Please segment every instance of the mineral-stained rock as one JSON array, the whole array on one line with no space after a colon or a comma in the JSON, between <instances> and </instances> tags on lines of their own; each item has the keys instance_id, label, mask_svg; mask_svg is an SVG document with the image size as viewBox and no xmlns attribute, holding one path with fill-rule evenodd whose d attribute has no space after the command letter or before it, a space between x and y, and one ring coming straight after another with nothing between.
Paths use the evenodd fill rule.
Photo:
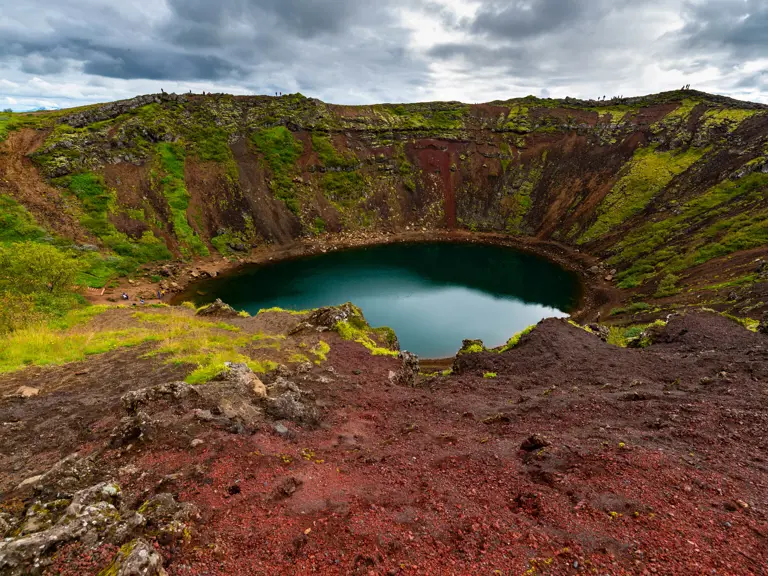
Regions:
<instances>
[{"instance_id":1,"label":"mineral-stained rock","mask_svg":"<svg viewBox=\"0 0 768 576\"><path fill-rule=\"evenodd\" d=\"M418 356L407 351L402 351L399 356L403 361L402 365L396 372L390 372L389 379L393 384L411 387L415 387L417 380L420 367L420 362Z\"/></svg>"},{"instance_id":2,"label":"mineral-stained rock","mask_svg":"<svg viewBox=\"0 0 768 576\"><path fill-rule=\"evenodd\" d=\"M198 310L196 314L198 316L232 317L238 317L239 313L230 306L222 301L221 299L216 299L213 303Z\"/></svg>"}]
</instances>

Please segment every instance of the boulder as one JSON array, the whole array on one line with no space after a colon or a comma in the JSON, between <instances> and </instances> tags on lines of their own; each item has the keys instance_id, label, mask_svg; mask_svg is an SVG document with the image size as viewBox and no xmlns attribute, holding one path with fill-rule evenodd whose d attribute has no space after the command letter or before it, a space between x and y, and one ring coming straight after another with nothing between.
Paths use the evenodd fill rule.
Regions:
<instances>
[{"instance_id":1,"label":"boulder","mask_svg":"<svg viewBox=\"0 0 768 576\"><path fill-rule=\"evenodd\" d=\"M333 330L339 322L342 322L357 316L362 317L361 311L352 304L348 302L339 306L323 307L311 312L309 316L304 320L298 323L294 328L289 331L289 334L294 334L304 330L314 330L320 332Z\"/></svg>"},{"instance_id":2,"label":"boulder","mask_svg":"<svg viewBox=\"0 0 768 576\"><path fill-rule=\"evenodd\" d=\"M402 366L396 371L390 372L389 377L390 382L396 385L411 387L415 387L417 382L420 368L420 362L418 356L407 351L401 351L399 356L402 360Z\"/></svg>"},{"instance_id":3,"label":"boulder","mask_svg":"<svg viewBox=\"0 0 768 576\"><path fill-rule=\"evenodd\" d=\"M121 401L125 409L130 412L135 412L142 406L150 404L160 400L180 400L189 396L197 394L197 391L190 385L183 381L167 383L152 387L128 392L121 397Z\"/></svg>"},{"instance_id":4,"label":"boulder","mask_svg":"<svg viewBox=\"0 0 768 576\"><path fill-rule=\"evenodd\" d=\"M119 486L112 482L103 482L75 493L71 502L55 521L51 520L43 530L0 542L0 573L10 576L33 575L42 574L56 550L64 544L75 541L81 541L87 546L97 546L104 543L119 545L131 538L143 527L145 521L141 514L131 512L121 515L119 508L121 494Z\"/></svg>"},{"instance_id":5,"label":"boulder","mask_svg":"<svg viewBox=\"0 0 768 576\"><path fill-rule=\"evenodd\" d=\"M230 306L222 301L223 300L217 298L213 303L204 307L197 311L196 316L226 317L238 317L239 313Z\"/></svg>"},{"instance_id":6,"label":"boulder","mask_svg":"<svg viewBox=\"0 0 768 576\"><path fill-rule=\"evenodd\" d=\"M140 411L133 415L127 416L121 419L120 423L113 432L110 438L110 446L114 447L118 447L137 442L144 442L151 439L151 431L154 423L150 417L144 412Z\"/></svg>"},{"instance_id":7,"label":"boulder","mask_svg":"<svg viewBox=\"0 0 768 576\"><path fill-rule=\"evenodd\" d=\"M301 424L314 425L319 422L319 412L314 402L313 394L301 389L299 386L283 377L278 377L274 383L267 388L269 397L265 400L267 414L277 420L288 420Z\"/></svg>"},{"instance_id":8,"label":"boulder","mask_svg":"<svg viewBox=\"0 0 768 576\"><path fill-rule=\"evenodd\" d=\"M587 325L591 333L599 337L603 342L607 342L610 332L609 328L606 326L594 323Z\"/></svg>"},{"instance_id":9,"label":"boulder","mask_svg":"<svg viewBox=\"0 0 768 576\"><path fill-rule=\"evenodd\" d=\"M162 558L158 552L143 538L139 538L122 547L113 560L111 565L107 569L105 573L117 576L166 576L167 574L162 565Z\"/></svg>"}]
</instances>

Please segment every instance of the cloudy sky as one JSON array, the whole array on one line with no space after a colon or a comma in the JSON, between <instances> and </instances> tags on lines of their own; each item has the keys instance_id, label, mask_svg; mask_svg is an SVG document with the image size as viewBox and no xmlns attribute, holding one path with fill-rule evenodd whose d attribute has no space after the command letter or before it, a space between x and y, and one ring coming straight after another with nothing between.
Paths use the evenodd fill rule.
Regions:
<instances>
[{"instance_id":1,"label":"cloudy sky","mask_svg":"<svg viewBox=\"0 0 768 576\"><path fill-rule=\"evenodd\" d=\"M768 103L768 0L121 0L0 0L0 108L65 107L161 91L252 93L298 92L334 103L357 103L450 100L477 102L525 95L590 97L645 94L679 87L687 83L698 89Z\"/></svg>"}]
</instances>

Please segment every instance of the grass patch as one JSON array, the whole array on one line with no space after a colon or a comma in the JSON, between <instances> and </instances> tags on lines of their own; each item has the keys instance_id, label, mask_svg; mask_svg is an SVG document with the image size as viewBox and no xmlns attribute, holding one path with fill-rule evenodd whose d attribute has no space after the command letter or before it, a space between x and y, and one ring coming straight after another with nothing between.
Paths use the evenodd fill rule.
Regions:
<instances>
[{"instance_id":1,"label":"grass patch","mask_svg":"<svg viewBox=\"0 0 768 576\"><path fill-rule=\"evenodd\" d=\"M315 357L315 363L318 364L327 361L327 355L331 349L330 345L326 341L320 340L310 351Z\"/></svg>"},{"instance_id":2,"label":"grass patch","mask_svg":"<svg viewBox=\"0 0 768 576\"><path fill-rule=\"evenodd\" d=\"M159 143L157 149L160 166L163 174L159 181L163 194L167 201L171 212L171 220L173 228L179 243L179 249L184 257L191 257L196 255L205 256L210 255L208 249L189 223L187 213L190 197L185 185L184 173L185 153L183 145L176 143Z\"/></svg>"},{"instance_id":3,"label":"grass patch","mask_svg":"<svg viewBox=\"0 0 768 576\"><path fill-rule=\"evenodd\" d=\"M213 322L189 316L185 313L166 308L166 314L138 311L130 315L138 324L127 329L98 331L88 329L88 321L111 308L106 306L94 306L68 313L64 318L12 333L4 339L0 348L0 373L18 370L31 365L54 365L83 360L88 356L148 342L157 342L157 347L147 353L146 357L161 356L166 363L189 364L194 367L186 379L188 383L199 383L207 381L225 369L224 362L245 362L257 373L277 368L277 364L271 360L255 361L242 352L255 340L269 340L274 338L260 334L244 334L240 328L223 322Z\"/></svg>"},{"instance_id":4,"label":"grass patch","mask_svg":"<svg viewBox=\"0 0 768 576\"><path fill-rule=\"evenodd\" d=\"M617 182L609 193L602 201L597 210L597 220L578 240L579 245L600 237L633 216L643 211L651 200L668 185L673 178L686 170L706 153L704 149L690 148L684 151L657 152L654 146L638 148L626 167L624 176Z\"/></svg>"},{"instance_id":5,"label":"grass patch","mask_svg":"<svg viewBox=\"0 0 768 576\"><path fill-rule=\"evenodd\" d=\"M644 224L628 233L616 246L618 252L606 262L610 265L620 266L631 264L617 275L619 288L634 287L660 272L675 273L713 258L764 245L768 242L768 227L764 224L768 218L768 210L763 207L765 190L768 185L768 174L758 172L749 174L738 180L724 180L697 197L683 204L677 214ZM739 211L736 215L728 217L722 216L733 211ZM706 222L714 222L707 227Z\"/></svg>"},{"instance_id":6,"label":"grass patch","mask_svg":"<svg viewBox=\"0 0 768 576\"><path fill-rule=\"evenodd\" d=\"M389 327L371 328L365 320L359 308L353 307L354 313L345 321L339 322L335 325L334 329L343 339L358 342L368 349L373 355L380 356L399 356L399 351L381 346L377 340L382 340L391 347L396 340L394 333Z\"/></svg>"},{"instance_id":7,"label":"grass patch","mask_svg":"<svg viewBox=\"0 0 768 576\"><path fill-rule=\"evenodd\" d=\"M635 302L625 307L621 307L613 308L610 313L611 316L628 313L636 313L649 310L650 309L650 305L644 302Z\"/></svg>"},{"instance_id":8,"label":"grass patch","mask_svg":"<svg viewBox=\"0 0 768 576\"><path fill-rule=\"evenodd\" d=\"M312 146L323 166L330 169L338 168L339 169L348 169L358 167L359 161L355 155L350 151L341 154L334 146L329 135L318 132L313 132L311 136Z\"/></svg>"},{"instance_id":9,"label":"grass patch","mask_svg":"<svg viewBox=\"0 0 768 576\"><path fill-rule=\"evenodd\" d=\"M251 140L256 148L262 155L271 173L270 187L274 195L283 201L292 212L299 214L299 203L296 195L295 186L292 180L298 174L296 164L303 151L303 145L301 141L297 140L289 130L283 126L263 129L252 134Z\"/></svg>"}]
</instances>

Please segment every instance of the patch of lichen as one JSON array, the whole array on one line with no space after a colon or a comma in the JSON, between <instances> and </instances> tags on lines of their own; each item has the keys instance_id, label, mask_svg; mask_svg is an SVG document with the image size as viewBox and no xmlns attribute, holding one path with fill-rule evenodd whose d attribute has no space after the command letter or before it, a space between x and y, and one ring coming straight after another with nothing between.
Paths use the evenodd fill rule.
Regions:
<instances>
[{"instance_id":1,"label":"patch of lichen","mask_svg":"<svg viewBox=\"0 0 768 576\"><path fill-rule=\"evenodd\" d=\"M637 148L631 161L624 167L622 176L597 208L595 221L578 239L579 244L587 243L609 232L633 216L643 211L651 200L668 186L672 179L686 170L706 153L706 149L690 147L684 150L658 151L656 145Z\"/></svg>"}]
</instances>

